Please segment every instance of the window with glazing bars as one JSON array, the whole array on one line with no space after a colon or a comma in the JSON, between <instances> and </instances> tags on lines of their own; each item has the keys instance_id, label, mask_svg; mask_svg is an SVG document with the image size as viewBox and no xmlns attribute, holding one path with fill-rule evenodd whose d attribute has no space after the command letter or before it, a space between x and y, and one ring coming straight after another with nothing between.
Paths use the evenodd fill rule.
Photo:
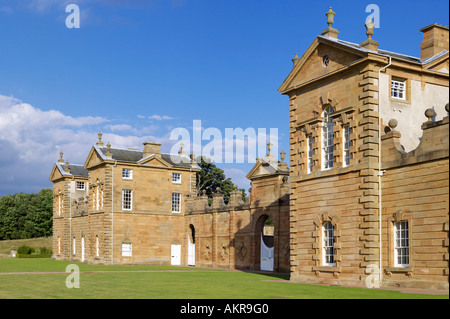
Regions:
<instances>
[{"instance_id":1,"label":"window with glazing bars","mask_svg":"<svg viewBox=\"0 0 450 319\"><path fill-rule=\"evenodd\" d=\"M313 163L314 148L313 150L314 137L311 135L310 134L307 138L307 172L308 174L312 172L313 171L314 161Z\"/></svg>"},{"instance_id":2,"label":"window with glazing bars","mask_svg":"<svg viewBox=\"0 0 450 319\"><path fill-rule=\"evenodd\" d=\"M394 222L394 243L395 267L409 267L409 228L408 221Z\"/></svg>"},{"instance_id":3,"label":"window with glazing bars","mask_svg":"<svg viewBox=\"0 0 450 319\"><path fill-rule=\"evenodd\" d=\"M180 212L180 199L181 195L178 193L172 193L172 212Z\"/></svg>"},{"instance_id":4,"label":"window with glazing bars","mask_svg":"<svg viewBox=\"0 0 450 319\"><path fill-rule=\"evenodd\" d=\"M334 111L332 107L328 106L325 110L323 114L324 120L322 128L322 169L329 169L333 168L334 161L334 157L333 153L334 149L334 134L333 130L334 124L333 119L329 115Z\"/></svg>"},{"instance_id":5,"label":"window with glazing bars","mask_svg":"<svg viewBox=\"0 0 450 319\"><path fill-rule=\"evenodd\" d=\"M344 139L343 144L344 161L343 162L344 166L349 166L350 164L351 157L350 148L352 146L351 137L352 129L349 125L345 125L343 129L344 129L343 135Z\"/></svg>"},{"instance_id":6,"label":"window with glazing bars","mask_svg":"<svg viewBox=\"0 0 450 319\"><path fill-rule=\"evenodd\" d=\"M322 231L323 229L322 237L323 261L323 265L328 266L333 266L335 265L335 261L334 257L335 255L334 244L334 226L330 223L332 222L326 222L323 224Z\"/></svg>"}]
</instances>

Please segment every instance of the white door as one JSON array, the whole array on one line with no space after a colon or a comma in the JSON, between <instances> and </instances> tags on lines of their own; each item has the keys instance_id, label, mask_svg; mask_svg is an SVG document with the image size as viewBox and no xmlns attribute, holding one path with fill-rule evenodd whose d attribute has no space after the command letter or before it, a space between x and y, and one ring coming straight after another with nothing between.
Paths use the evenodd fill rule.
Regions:
<instances>
[{"instance_id":1,"label":"white door","mask_svg":"<svg viewBox=\"0 0 450 319\"><path fill-rule=\"evenodd\" d=\"M84 237L82 237L81 242L81 262L84 262L85 258L85 242Z\"/></svg>"},{"instance_id":2,"label":"white door","mask_svg":"<svg viewBox=\"0 0 450 319\"><path fill-rule=\"evenodd\" d=\"M181 263L181 245L171 245L171 265L180 265Z\"/></svg>"},{"instance_id":3,"label":"white door","mask_svg":"<svg viewBox=\"0 0 450 319\"><path fill-rule=\"evenodd\" d=\"M188 236L188 265L193 266L195 265L195 243L191 243L190 236Z\"/></svg>"},{"instance_id":4,"label":"white door","mask_svg":"<svg viewBox=\"0 0 450 319\"><path fill-rule=\"evenodd\" d=\"M273 271L274 259L274 247L267 247L264 242L263 238L263 234L261 234L261 263L260 261L261 266L261 270L268 271Z\"/></svg>"}]
</instances>

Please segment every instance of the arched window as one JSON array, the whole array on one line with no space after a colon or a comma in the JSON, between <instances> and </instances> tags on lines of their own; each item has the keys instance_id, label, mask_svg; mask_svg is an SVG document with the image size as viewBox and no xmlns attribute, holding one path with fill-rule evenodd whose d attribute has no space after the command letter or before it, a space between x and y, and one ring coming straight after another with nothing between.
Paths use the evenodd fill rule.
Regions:
<instances>
[{"instance_id":1,"label":"arched window","mask_svg":"<svg viewBox=\"0 0 450 319\"><path fill-rule=\"evenodd\" d=\"M335 110L330 106L328 106L324 109L323 116L324 119L322 127L322 169L324 170L333 168L334 158L333 152L334 150L334 142L333 144L334 134L333 129L334 125L333 120L330 116Z\"/></svg>"},{"instance_id":2,"label":"arched window","mask_svg":"<svg viewBox=\"0 0 450 319\"><path fill-rule=\"evenodd\" d=\"M325 222L322 226L322 264L325 266L335 266L335 262L334 237L334 227L331 222Z\"/></svg>"}]
</instances>

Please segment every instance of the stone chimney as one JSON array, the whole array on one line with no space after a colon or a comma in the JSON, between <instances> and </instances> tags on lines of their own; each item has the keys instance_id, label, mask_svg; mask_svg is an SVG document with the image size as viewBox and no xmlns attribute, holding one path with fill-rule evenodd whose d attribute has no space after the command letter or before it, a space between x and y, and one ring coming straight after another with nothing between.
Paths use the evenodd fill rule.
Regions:
<instances>
[{"instance_id":1,"label":"stone chimney","mask_svg":"<svg viewBox=\"0 0 450 319\"><path fill-rule=\"evenodd\" d=\"M421 59L426 59L431 57L445 50L449 50L449 28L435 23L419 30L423 33L423 40L421 44Z\"/></svg>"},{"instance_id":2,"label":"stone chimney","mask_svg":"<svg viewBox=\"0 0 450 319\"><path fill-rule=\"evenodd\" d=\"M144 147L143 158L145 158L153 154L155 154L158 156L162 155L161 154L161 152L160 148L161 144L157 143L147 142L144 143Z\"/></svg>"}]
</instances>

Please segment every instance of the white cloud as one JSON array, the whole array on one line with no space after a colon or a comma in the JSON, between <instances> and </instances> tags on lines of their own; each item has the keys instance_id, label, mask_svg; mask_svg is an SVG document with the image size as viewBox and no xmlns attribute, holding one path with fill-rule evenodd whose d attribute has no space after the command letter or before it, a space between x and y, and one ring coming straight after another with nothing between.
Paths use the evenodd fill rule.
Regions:
<instances>
[{"instance_id":1,"label":"white cloud","mask_svg":"<svg viewBox=\"0 0 450 319\"><path fill-rule=\"evenodd\" d=\"M150 115L152 116L148 116L148 119L161 121L162 120L169 120L174 119L174 118L164 115Z\"/></svg>"},{"instance_id":2,"label":"white cloud","mask_svg":"<svg viewBox=\"0 0 450 319\"><path fill-rule=\"evenodd\" d=\"M0 185L0 195L9 194L15 192L36 192L45 187L52 187L48 179L53 165L58 160L60 151L64 152L64 159L71 163L84 164L87 155L92 145L96 144L98 131L101 130L105 132L102 139L105 143L110 142L113 148L125 148L132 147L142 149L142 143L149 141L159 142L163 144L163 150L175 141L169 141L168 133L161 137L150 134L160 130L155 126L136 127L126 124L113 124L111 120L106 118L89 116L73 117L56 110L43 110L12 97L5 96L0 94L0 173L4 180Z\"/></svg>"}]
</instances>

